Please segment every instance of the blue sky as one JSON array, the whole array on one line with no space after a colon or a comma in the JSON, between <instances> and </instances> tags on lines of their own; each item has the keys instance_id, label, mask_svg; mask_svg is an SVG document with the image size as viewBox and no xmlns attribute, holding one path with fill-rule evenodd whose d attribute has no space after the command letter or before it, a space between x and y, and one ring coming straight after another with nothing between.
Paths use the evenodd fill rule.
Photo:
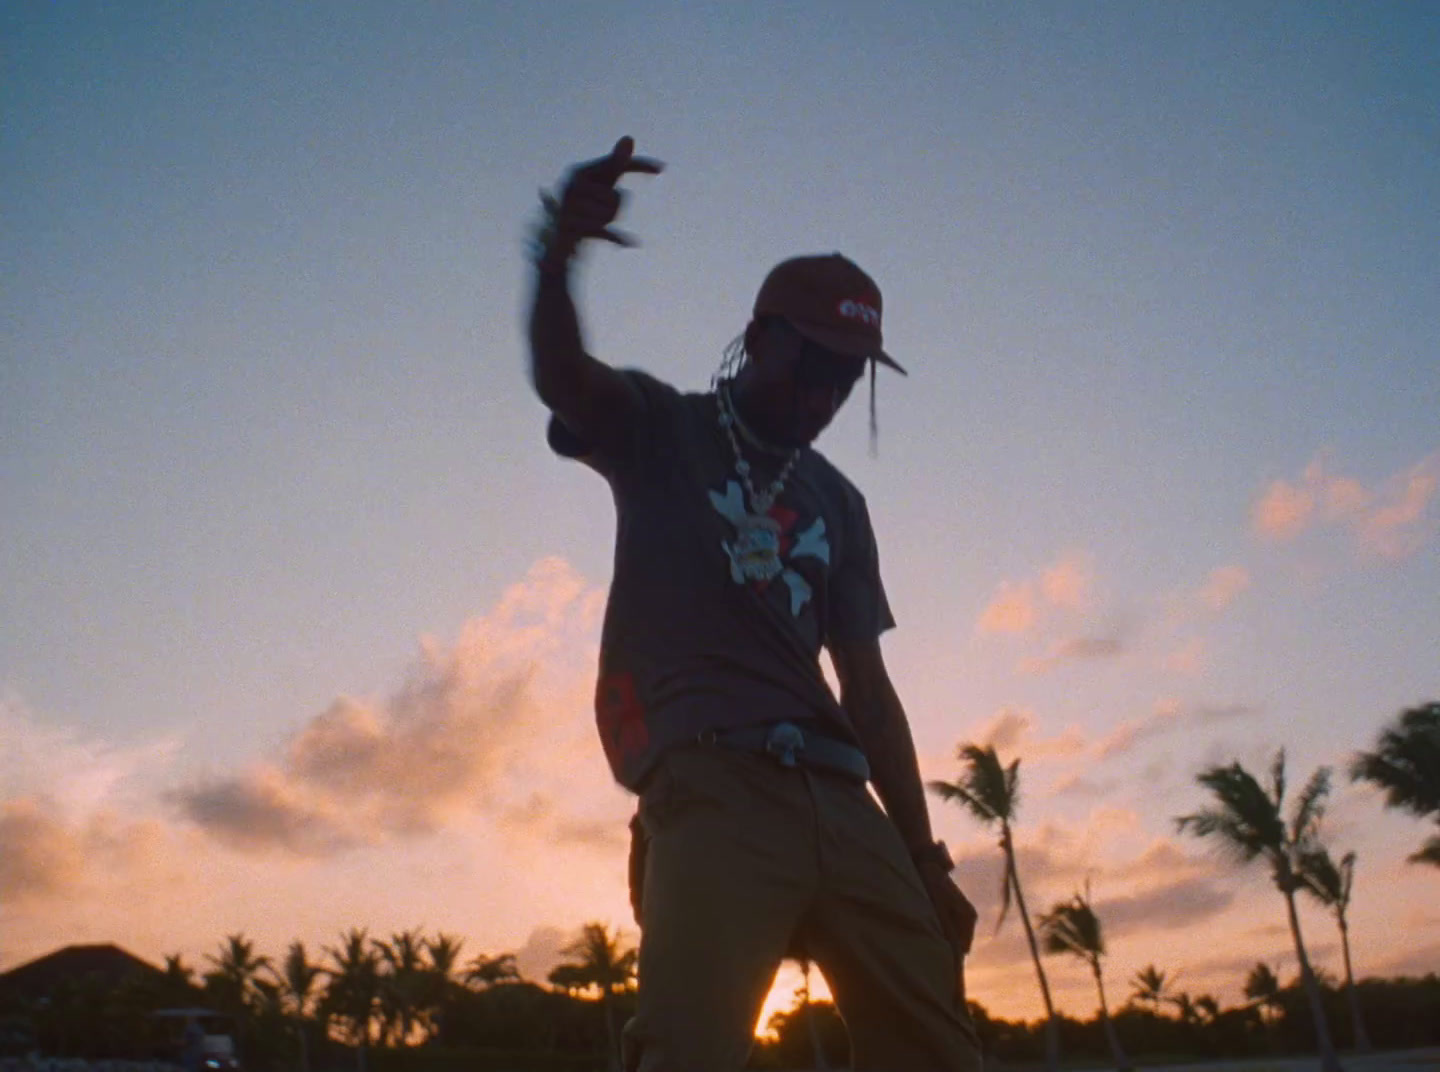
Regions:
<instances>
[{"instance_id":1,"label":"blue sky","mask_svg":"<svg viewBox=\"0 0 1440 1072\"><path fill-rule=\"evenodd\" d=\"M580 815L624 821L627 803L605 780L584 697L610 555L610 497L593 475L549 457L524 371L522 238L539 188L628 133L668 171L628 183L637 251L588 251L578 289L593 353L701 389L771 264L795 252L844 250L885 289L887 346L913 374L880 379L878 457L868 455L863 398L819 444L868 494L898 628L885 645L928 771L946 777L955 742L990 735L1026 757L1038 902L1064 897L1084 872L1119 902L1165 892L1139 862L1168 846L1193 863L1201 847L1174 841L1168 817L1201 804L1193 771L1236 756L1258 766L1282 743L1297 770L1343 761L1401 707L1440 695L1440 503L1440 162L1440 13L1418 4L623 5L36 5L5 12L0 265L0 746L0 797L14 848L43 828L51 845L139 838L138 889L187 853L234 877L234 894L179 922L66 912L106 893L100 877L41 853L0 909L0 967L63 940L124 938L145 954L204 948L241 925L273 944L359 922L381 929L448 920L480 952L625 911L615 845L597 829L585 880L566 897L534 887ZM509 727L432 809L414 834L382 817L324 844L249 839L194 801L220 786L331 813L303 763L342 697L367 710L372 734L394 744ZM1440 940L1425 876L1398 863L1423 831L1342 782L1333 820L1390 899L1375 903L1368 970L1388 970L1406 954L1382 923L1405 910L1432 965ZM502 718L483 696L505 659L543 660L545 712ZM1000 1011L1030 1009L1008 931L975 956L979 998ZM455 879L434 901L365 891L366 877L420 860ZM1159 912L1114 939L1117 973L1184 946ZM1234 880L1243 893L1196 916L1242 935L1276 921L1263 884ZM427 722L401 700L427 673L468 682L449 719ZM958 814L936 820L982 866L992 842ZM340 919L320 894L350 881L357 919ZM505 874L474 911L478 871ZM1236 990L1219 962L1192 975ZM1230 881L1212 860L1195 882Z\"/></svg>"}]
</instances>

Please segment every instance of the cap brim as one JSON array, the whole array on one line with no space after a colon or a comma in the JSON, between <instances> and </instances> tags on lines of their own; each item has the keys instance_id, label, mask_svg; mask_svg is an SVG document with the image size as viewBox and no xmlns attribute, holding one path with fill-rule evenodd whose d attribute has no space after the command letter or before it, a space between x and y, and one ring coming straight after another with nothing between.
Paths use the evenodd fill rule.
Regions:
<instances>
[{"instance_id":1,"label":"cap brim","mask_svg":"<svg viewBox=\"0 0 1440 1072\"><path fill-rule=\"evenodd\" d=\"M897 362L882 350L875 348L853 334L791 320L792 326L804 336L820 345L844 354L872 359L908 377L908 372Z\"/></svg>"}]
</instances>

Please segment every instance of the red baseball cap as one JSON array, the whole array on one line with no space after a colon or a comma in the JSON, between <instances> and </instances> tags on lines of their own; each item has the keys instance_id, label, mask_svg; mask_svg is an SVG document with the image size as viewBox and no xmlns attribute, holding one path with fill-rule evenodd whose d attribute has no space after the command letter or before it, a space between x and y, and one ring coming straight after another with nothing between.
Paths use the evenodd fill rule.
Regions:
<instances>
[{"instance_id":1,"label":"red baseball cap","mask_svg":"<svg viewBox=\"0 0 1440 1072\"><path fill-rule=\"evenodd\" d=\"M795 257L777 264L765 278L755 301L754 316L777 315L784 317L804 336L825 347L845 354L869 358L907 375L906 370L884 352L881 327L882 299L878 285L858 265L838 253Z\"/></svg>"}]
</instances>

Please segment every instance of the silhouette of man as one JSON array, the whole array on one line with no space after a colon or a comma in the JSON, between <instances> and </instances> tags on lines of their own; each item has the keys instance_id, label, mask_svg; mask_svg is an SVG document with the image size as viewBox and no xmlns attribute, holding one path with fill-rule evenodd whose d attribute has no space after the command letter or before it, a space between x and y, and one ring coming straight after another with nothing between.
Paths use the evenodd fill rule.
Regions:
<instances>
[{"instance_id":1,"label":"silhouette of man","mask_svg":"<svg viewBox=\"0 0 1440 1072\"><path fill-rule=\"evenodd\" d=\"M862 494L812 446L865 372L880 364L904 372L882 347L880 289L858 266L839 254L790 258L768 273L743 333L728 347L710 392L683 393L642 371L615 369L586 353L568 279L576 248L587 239L633 244L611 226L620 211L619 179L663 170L621 137L610 154L571 168L557 196L542 195L546 215L533 247L536 275L529 325L533 386L551 413L547 439L557 454L582 460L608 480L618 509L614 573L604 622L595 707L601 741L615 779L640 797L632 832L632 900L641 929L638 1010L625 1032L625 1065L643 1072L732 1072L744 1065L762 1002L786 953L802 947L825 974L849 1031L856 1070L978 1070L978 1046L964 1003L962 966L973 936L976 912L949 876L953 866L943 845L934 841L908 722L885 668L878 638L894 624L883 588L875 540ZM830 654L841 688L837 699L820 670L821 648Z\"/></svg>"}]
</instances>

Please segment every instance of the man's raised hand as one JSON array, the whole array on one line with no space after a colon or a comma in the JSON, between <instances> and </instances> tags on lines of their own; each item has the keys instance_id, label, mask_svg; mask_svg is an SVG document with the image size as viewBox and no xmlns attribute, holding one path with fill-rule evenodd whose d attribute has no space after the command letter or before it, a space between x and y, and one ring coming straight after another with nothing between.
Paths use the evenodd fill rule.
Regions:
<instances>
[{"instance_id":1,"label":"man's raised hand","mask_svg":"<svg viewBox=\"0 0 1440 1072\"><path fill-rule=\"evenodd\" d=\"M553 215L556 238L563 249L570 252L584 239L597 238L622 246L633 246L637 244L633 237L610 226L618 216L623 197L616 185L625 174L635 173L656 175L663 171L664 164L652 158L634 156L634 139L626 135L619 139L608 155L576 165L568 172L559 199L546 202Z\"/></svg>"}]
</instances>

